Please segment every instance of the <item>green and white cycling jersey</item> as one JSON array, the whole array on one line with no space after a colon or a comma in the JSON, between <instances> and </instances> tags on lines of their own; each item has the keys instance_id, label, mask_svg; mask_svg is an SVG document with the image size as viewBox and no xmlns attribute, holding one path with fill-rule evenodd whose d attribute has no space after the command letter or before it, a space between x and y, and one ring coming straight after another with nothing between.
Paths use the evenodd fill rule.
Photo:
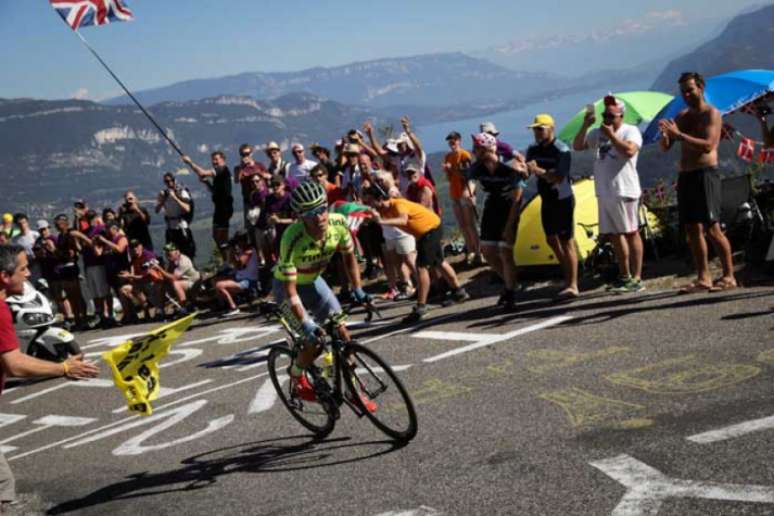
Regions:
<instances>
[{"instance_id":1,"label":"green and white cycling jersey","mask_svg":"<svg viewBox=\"0 0 774 516\"><path fill-rule=\"evenodd\" d=\"M295 281L300 285L311 284L324 271L335 252L353 252L354 246L345 216L339 214L331 213L328 220L328 226L324 237L320 242L308 235L301 220L296 221L286 229L281 239L279 260L274 272L274 278L281 281Z\"/></svg>"}]
</instances>

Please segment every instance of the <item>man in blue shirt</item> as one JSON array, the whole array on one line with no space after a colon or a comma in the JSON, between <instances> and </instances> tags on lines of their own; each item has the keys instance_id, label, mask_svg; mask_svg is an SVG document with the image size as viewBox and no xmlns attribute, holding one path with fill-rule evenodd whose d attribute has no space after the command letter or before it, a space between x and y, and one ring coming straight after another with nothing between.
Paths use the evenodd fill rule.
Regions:
<instances>
[{"instance_id":1,"label":"man in blue shirt","mask_svg":"<svg viewBox=\"0 0 774 516\"><path fill-rule=\"evenodd\" d=\"M569 147L555 137L555 123L550 114L538 114L529 128L533 130L536 143L527 148L526 165L529 173L537 176L538 191L542 201L541 214L542 224L547 240L562 268L565 276L565 288L556 295L560 299L572 299L578 297L578 261L574 233L574 212L575 202L570 180L571 153Z\"/></svg>"}]
</instances>

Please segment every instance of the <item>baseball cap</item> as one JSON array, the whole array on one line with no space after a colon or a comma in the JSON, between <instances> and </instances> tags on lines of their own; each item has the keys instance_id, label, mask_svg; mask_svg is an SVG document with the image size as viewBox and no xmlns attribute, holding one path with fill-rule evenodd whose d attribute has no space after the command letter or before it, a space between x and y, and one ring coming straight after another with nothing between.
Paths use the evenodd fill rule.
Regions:
<instances>
[{"instance_id":1,"label":"baseball cap","mask_svg":"<svg viewBox=\"0 0 774 516\"><path fill-rule=\"evenodd\" d=\"M36 226L38 230L42 229L49 228L49 224L45 219L41 219L36 222Z\"/></svg>"},{"instance_id":2,"label":"baseball cap","mask_svg":"<svg viewBox=\"0 0 774 516\"><path fill-rule=\"evenodd\" d=\"M273 141L270 141L266 146L265 151L276 150L281 150L280 147L277 142Z\"/></svg>"},{"instance_id":3,"label":"baseball cap","mask_svg":"<svg viewBox=\"0 0 774 516\"><path fill-rule=\"evenodd\" d=\"M170 243L165 244L163 248L165 252L166 251L168 252L171 251L178 250L178 249L177 245L173 242L168 242Z\"/></svg>"},{"instance_id":4,"label":"baseball cap","mask_svg":"<svg viewBox=\"0 0 774 516\"><path fill-rule=\"evenodd\" d=\"M9 223L13 222L13 215L10 213L4 213L2 217L3 222L5 223Z\"/></svg>"},{"instance_id":5,"label":"baseball cap","mask_svg":"<svg viewBox=\"0 0 774 516\"><path fill-rule=\"evenodd\" d=\"M420 172L422 170L421 169L418 163L414 162L408 162L403 169L403 173L408 176L408 173Z\"/></svg>"},{"instance_id":6,"label":"baseball cap","mask_svg":"<svg viewBox=\"0 0 774 516\"><path fill-rule=\"evenodd\" d=\"M449 141L450 140L459 140L461 139L461 135L460 133L456 131L452 131L446 136L445 140Z\"/></svg>"},{"instance_id":7,"label":"baseball cap","mask_svg":"<svg viewBox=\"0 0 774 516\"><path fill-rule=\"evenodd\" d=\"M79 199L74 201L73 206L76 208L81 209L85 208L85 202L81 199Z\"/></svg>"},{"instance_id":8,"label":"baseball cap","mask_svg":"<svg viewBox=\"0 0 774 516\"><path fill-rule=\"evenodd\" d=\"M496 127L494 123L492 122L487 121L480 124L480 128L481 132L490 134L496 136L500 133L499 132Z\"/></svg>"},{"instance_id":9,"label":"baseball cap","mask_svg":"<svg viewBox=\"0 0 774 516\"><path fill-rule=\"evenodd\" d=\"M492 135L483 131L482 133L471 135L474 145L487 148L492 148L497 146L496 138Z\"/></svg>"},{"instance_id":10,"label":"baseball cap","mask_svg":"<svg viewBox=\"0 0 774 516\"><path fill-rule=\"evenodd\" d=\"M67 215L65 214L61 213L57 215L56 215L54 219L55 221L59 221L62 220L67 221L69 220Z\"/></svg>"},{"instance_id":11,"label":"baseball cap","mask_svg":"<svg viewBox=\"0 0 774 516\"><path fill-rule=\"evenodd\" d=\"M129 246L132 247L136 247L136 246L141 244L141 243L138 239L134 238L129 241Z\"/></svg>"},{"instance_id":12,"label":"baseball cap","mask_svg":"<svg viewBox=\"0 0 774 516\"><path fill-rule=\"evenodd\" d=\"M544 114L538 114L534 119L533 123L528 126L528 128L545 127L555 127L555 123L553 117L549 114L542 113Z\"/></svg>"}]
</instances>

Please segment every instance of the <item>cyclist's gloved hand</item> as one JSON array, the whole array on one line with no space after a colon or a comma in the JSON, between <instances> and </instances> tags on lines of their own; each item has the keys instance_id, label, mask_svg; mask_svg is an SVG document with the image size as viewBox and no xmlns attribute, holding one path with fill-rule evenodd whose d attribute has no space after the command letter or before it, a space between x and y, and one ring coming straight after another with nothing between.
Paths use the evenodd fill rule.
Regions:
<instances>
[{"instance_id":1,"label":"cyclist's gloved hand","mask_svg":"<svg viewBox=\"0 0 774 516\"><path fill-rule=\"evenodd\" d=\"M372 297L363 290L361 286L352 291L353 296L356 302L360 304L367 304L372 301Z\"/></svg>"},{"instance_id":2,"label":"cyclist's gloved hand","mask_svg":"<svg viewBox=\"0 0 774 516\"><path fill-rule=\"evenodd\" d=\"M305 338L311 340L318 338L322 331L320 327L315 323L313 319L309 318L305 318L301 323L303 333Z\"/></svg>"}]
</instances>

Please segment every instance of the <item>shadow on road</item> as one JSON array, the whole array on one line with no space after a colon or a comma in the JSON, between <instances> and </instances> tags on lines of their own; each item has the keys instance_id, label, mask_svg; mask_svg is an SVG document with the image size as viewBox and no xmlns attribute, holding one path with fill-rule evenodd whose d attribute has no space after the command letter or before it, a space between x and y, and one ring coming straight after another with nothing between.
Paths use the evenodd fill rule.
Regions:
<instances>
[{"instance_id":1,"label":"shadow on road","mask_svg":"<svg viewBox=\"0 0 774 516\"><path fill-rule=\"evenodd\" d=\"M48 514L63 514L82 510L118 500L123 500L203 489L217 483L219 477L235 473L263 473L302 470L352 463L370 459L396 451L406 445L392 440L351 442L349 437L319 440L309 434L291 437L265 440L212 450L183 460L180 467L173 470L152 474L145 472L130 475L124 480L105 486L82 498L64 502L49 509ZM342 452L354 450L364 451L362 455L353 456Z\"/></svg>"}]
</instances>

